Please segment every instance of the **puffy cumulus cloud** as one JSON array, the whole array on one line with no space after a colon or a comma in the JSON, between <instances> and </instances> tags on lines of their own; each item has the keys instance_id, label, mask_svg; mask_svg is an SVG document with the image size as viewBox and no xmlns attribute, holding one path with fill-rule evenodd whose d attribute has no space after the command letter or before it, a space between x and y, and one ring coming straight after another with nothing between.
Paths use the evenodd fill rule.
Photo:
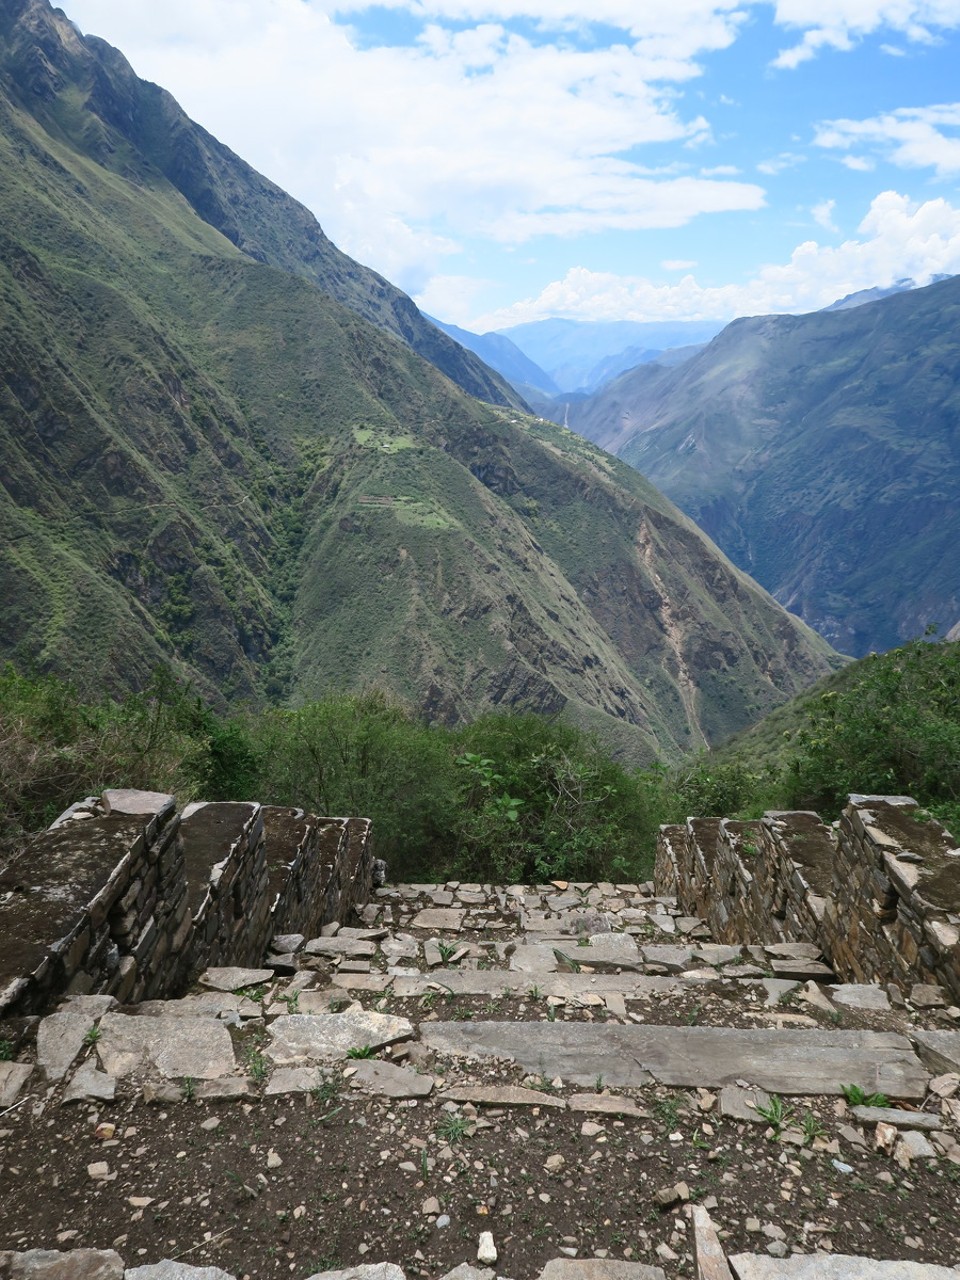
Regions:
<instances>
[{"instance_id":1,"label":"puffy cumulus cloud","mask_svg":"<svg viewBox=\"0 0 960 1280\"><path fill-rule=\"evenodd\" d=\"M846 151L853 149L874 149L894 164L908 168L933 168L939 177L948 177L960 171L960 102L916 108L903 108L872 118L861 120L840 119L823 123L816 131L815 142L821 147ZM844 156L847 166L858 168L870 163L862 157Z\"/></svg>"},{"instance_id":2,"label":"puffy cumulus cloud","mask_svg":"<svg viewBox=\"0 0 960 1280\"><path fill-rule=\"evenodd\" d=\"M811 240L798 245L787 263L766 265L747 283L702 287L691 273L675 284L657 285L643 278L593 272L581 267L573 268L560 280L551 283L536 297L474 320L470 328L494 329L554 316L591 320L631 319L636 321L694 319L730 319L743 315L804 312L819 309L840 297L865 288L888 286L907 276L923 285L937 274L960 274L960 210L941 198L918 204L891 190L876 197L858 229L858 237L828 248Z\"/></svg>"},{"instance_id":3,"label":"puffy cumulus cloud","mask_svg":"<svg viewBox=\"0 0 960 1280\"><path fill-rule=\"evenodd\" d=\"M773 64L779 68L792 69L826 49L846 51L867 36L880 32L896 32L910 42L931 43L940 33L960 28L960 0L775 0L775 20L778 25L804 32L799 42L780 52Z\"/></svg>"}]
</instances>

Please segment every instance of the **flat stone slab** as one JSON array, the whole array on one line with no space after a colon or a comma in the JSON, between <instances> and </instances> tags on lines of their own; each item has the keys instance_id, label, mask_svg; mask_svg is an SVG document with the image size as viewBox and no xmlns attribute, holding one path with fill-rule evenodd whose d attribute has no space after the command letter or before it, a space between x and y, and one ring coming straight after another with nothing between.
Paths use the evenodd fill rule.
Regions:
<instances>
[{"instance_id":1,"label":"flat stone slab","mask_svg":"<svg viewBox=\"0 0 960 1280\"><path fill-rule=\"evenodd\" d=\"M697 1280L732 1280L732 1273L728 1265L725 1252L709 1214L702 1206L695 1204L691 1206L691 1218L694 1234L695 1267Z\"/></svg>"},{"instance_id":2,"label":"flat stone slab","mask_svg":"<svg viewBox=\"0 0 960 1280\"><path fill-rule=\"evenodd\" d=\"M852 1108L852 1113L861 1123L870 1124L886 1123L900 1129L934 1131L945 1127L945 1122L942 1116L893 1108L873 1107L858 1105Z\"/></svg>"},{"instance_id":3,"label":"flat stone slab","mask_svg":"<svg viewBox=\"0 0 960 1280\"><path fill-rule=\"evenodd\" d=\"M197 1266L173 1260L165 1260L158 1263L129 1268L124 1274L124 1280L235 1280L232 1275L215 1266Z\"/></svg>"},{"instance_id":4,"label":"flat stone slab","mask_svg":"<svg viewBox=\"0 0 960 1280\"><path fill-rule=\"evenodd\" d=\"M855 1081L868 1091L911 1099L925 1097L928 1076L905 1036L882 1032L604 1025L561 1023L435 1023L420 1024L421 1041L432 1050L468 1057L509 1057L531 1072L591 1085L598 1076L614 1087L638 1087L652 1080L676 1087L717 1087L743 1079L768 1091L783 1094L839 1095L844 1082Z\"/></svg>"},{"instance_id":5,"label":"flat stone slab","mask_svg":"<svg viewBox=\"0 0 960 1280\"><path fill-rule=\"evenodd\" d=\"M727 1085L720 1090L719 1104L720 1114L724 1117L743 1123L766 1124L770 1123L759 1114L758 1106L768 1107L771 1100L769 1094L758 1088L742 1088L735 1085Z\"/></svg>"},{"instance_id":6,"label":"flat stone slab","mask_svg":"<svg viewBox=\"0 0 960 1280\"><path fill-rule=\"evenodd\" d=\"M0 1110L13 1105L17 1100L23 1088L33 1071L33 1064L2 1061L0 1065Z\"/></svg>"},{"instance_id":7,"label":"flat stone slab","mask_svg":"<svg viewBox=\"0 0 960 1280\"><path fill-rule=\"evenodd\" d=\"M130 816L156 816L175 807L174 797L168 794L128 789L108 789L102 793L101 801L105 812Z\"/></svg>"},{"instance_id":8,"label":"flat stone slab","mask_svg":"<svg viewBox=\"0 0 960 1280\"><path fill-rule=\"evenodd\" d=\"M286 999L276 999L267 1008L267 1015L274 1016L295 1013L315 1015L323 1015L331 1012L331 1001L344 998L342 994L343 986L336 988L327 988L320 990L302 990L295 993L296 1001L292 995Z\"/></svg>"},{"instance_id":9,"label":"flat stone slab","mask_svg":"<svg viewBox=\"0 0 960 1280\"><path fill-rule=\"evenodd\" d=\"M453 908L432 907L420 910L409 923L411 927L423 929L446 930L457 932L461 930L465 914L465 910Z\"/></svg>"},{"instance_id":10,"label":"flat stone slab","mask_svg":"<svg viewBox=\"0 0 960 1280\"><path fill-rule=\"evenodd\" d=\"M655 993L661 994L678 989L678 980L672 977L625 974L621 975L597 974L539 974L501 970L468 970L464 971L445 971L439 975L398 976L393 979L393 994L401 998L420 996L432 990L442 995L446 992L455 995L516 995L533 998L530 994L534 989L541 998L556 996L565 1000L593 993L598 995L619 994L628 1000L641 999Z\"/></svg>"},{"instance_id":11,"label":"flat stone slab","mask_svg":"<svg viewBox=\"0 0 960 1280\"><path fill-rule=\"evenodd\" d=\"M829 980L834 977L833 970L825 964L816 961L800 959L794 960L783 959L770 961L770 966L775 976L780 977L795 978L799 980Z\"/></svg>"},{"instance_id":12,"label":"flat stone slab","mask_svg":"<svg viewBox=\"0 0 960 1280\"><path fill-rule=\"evenodd\" d=\"M546 1093L517 1086L484 1086L460 1085L445 1090L441 1096L443 1100L492 1106L544 1106L562 1109L566 1109L566 1102L562 1099Z\"/></svg>"},{"instance_id":13,"label":"flat stone slab","mask_svg":"<svg viewBox=\"0 0 960 1280\"><path fill-rule=\"evenodd\" d=\"M575 957L586 956L588 964L598 962L615 964L641 961L637 941L629 933L606 932L589 935L589 945L585 947L578 945L573 953Z\"/></svg>"},{"instance_id":14,"label":"flat stone slab","mask_svg":"<svg viewBox=\"0 0 960 1280\"><path fill-rule=\"evenodd\" d=\"M769 957L784 959L820 960L822 954L820 947L813 943L791 942L765 944L763 950Z\"/></svg>"},{"instance_id":15,"label":"flat stone slab","mask_svg":"<svg viewBox=\"0 0 960 1280\"><path fill-rule=\"evenodd\" d=\"M889 998L884 988L875 984L838 984L830 987L830 997L835 1003L845 1007L866 1010L888 1011L890 1007Z\"/></svg>"},{"instance_id":16,"label":"flat stone slab","mask_svg":"<svg viewBox=\"0 0 960 1280\"><path fill-rule=\"evenodd\" d=\"M380 973L361 973L339 972L331 976L331 982L334 986L345 990L382 992L389 989L394 980L392 976Z\"/></svg>"},{"instance_id":17,"label":"flat stone slab","mask_svg":"<svg viewBox=\"0 0 960 1280\"><path fill-rule=\"evenodd\" d=\"M738 946L715 943L700 943L693 953L693 959L715 966L721 966L741 960L743 955L742 947Z\"/></svg>"},{"instance_id":18,"label":"flat stone slab","mask_svg":"<svg viewBox=\"0 0 960 1280\"><path fill-rule=\"evenodd\" d=\"M355 959L373 957L377 950L377 943L350 937L338 937L323 937L312 939L305 944L304 953L310 955L324 955Z\"/></svg>"},{"instance_id":19,"label":"flat stone slab","mask_svg":"<svg viewBox=\"0 0 960 1280\"><path fill-rule=\"evenodd\" d=\"M418 940L408 935L397 935L386 938L381 944L381 950L389 960L416 960L420 953L420 944Z\"/></svg>"},{"instance_id":20,"label":"flat stone slab","mask_svg":"<svg viewBox=\"0 0 960 1280\"><path fill-rule=\"evenodd\" d=\"M58 1080L63 1078L73 1061L84 1046L85 1039L94 1024L92 1019L84 1014L69 1012L57 1012L42 1019L38 1027L36 1046L38 1064L49 1080Z\"/></svg>"},{"instance_id":21,"label":"flat stone slab","mask_svg":"<svg viewBox=\"0 0 960 1280\"><path fill-rule=\"evenodd\" d=\"M273 969L259 968L225 967L214 967L206 970L199 978L200 985L224 992L233 992L271 982L275 979Z\"/></svg>"},{"instance_id":22,"label":"flat stone slab","mask_svg":"<svg viewBox=\"0 0 960 1280\"><path fill-rule=\"evenodd\" d=\"M647 1118L650 1113L642 1109L632 1099L604 1094L574 1094L568 1101L569 1109L574 1112L642 1118Z\"/></svg>"},{"instance_id":23,"label":"flat stone slab","mask_svg":"<svg viewBox=\"0 0 960 1280\"><path fill-rule=\"evenodd\" d=\"M904 1261L883 1261L855 1256L818 1253L814 1255L796 1255L782 1259L744 1254L733 1255L728 1259L737 1280L957 1280L958 1272L953 1268L932 1264Z\"/></svg>"},{"instance_id":24,"label":"flat stone slab","mask_svg":"<svg viewBox=\"0 0 960 1280\"><path fill-rule=\"evenodd\" d=\"M960 1031L936 1030L931 1031L911 1030L911 1037L923 1062L935 1072L960 1072Z\"/></svg>"},{"instance_id":25,"label":"flat stone slab","mask_svg":"<svg viewBox=\"0 0 960 1280\"><path fill-rule=\"evenodd\" d=\"M62 1100L64 1104L75 1101L85 1101L89 1100L113 1102L115 1098L116 1086L116 1078L96 1069L94 1061L87 1061L75 1073L64 1092Z\"/></svg>"},{"instance_id":26,"label":"flat stone slab","mask_svg":"<svg viewBox=\"0 0 960 1280\"><path fill-rule=\"evenodd\" d=\"M560 963L559 952L549 945L550 944L527 944L516 947L509 959L509 971L536 975L545 975L555 973Z\"/></svg>"},{"instance_id":27,"label":"flat stone slab","mask_svg":"<svg viewBox=\"0 0 960 1280\"><path fill-rule=\"evenodd\" d=\"M667 1280L664 1271L659 1267L644 1264L608 1259L563 1259L552 1259L541 1271L539 1280Z\"/></svg>"},{"instance_id":28,"label":"flat stone slab","mask_svg":"<svg viewBox=\"0 0 960 1280\"><path fill-rule=\"evenodd\" d=\"M309 1093L321 1085L324 1077L316 1067L281 1067L274 1071L264 1090L265 1094L269 1096L291 1093Z\"/></svg>"},{"instance_id":29,"label":"flat stone slab","mask_svg":"<svg viewBox=\"0 0 960 1280\"><path fill-rule=\"evenodd\" d=\"M67 997L59 1007L57 1011L81 1015L87 1017L91 1023L97 1020L106 1012L119 1007L119 1003L115 997L111 995L76 994Z\"/></svg>"},{"instance_id":30,"label":"flat stone slab","mask_svg":"<svg viewBox=\"0 0 960 1280\"><path fill-rule=\"evenodd\" d=\"M647 963L661 965L669 972L680 972L691 963L695 948L688 946L658 945L644 945L640 949L643 960Z\"/></svg>"},{"instance_id":31,"label":"flat stone slab","mask_svg":"<svg viewBox=\"0 0 960 1280\"><path fill-rule=\"evenodd\" d=\"M268 1029L271 1039L267 1054L278 1066L289 1066L336 1060L346 1057L348 1050L367 1047L376 1049L413 1036L413 1026L407 1019L361 1010L319 1016L301 1014L285 1015L275 1019Z\"/></svg>"},{"instance_id":32,"label":"flat stone slab","mask_svg":"<svg viewBox=\"0 0 960 1280\"><path fill-rule=\"evenodd\" d=\"M11 1280L124 1280L124 1263L114 1250L77 1249L65 1252L35 1249L22 1252L0 1251L0 1275Z\"/></svg>"},{"instance_id":33,"label":"flat stone slab","mask_svg":"<svg viewBox=\"0 0 960 1280\"><path fill-rule=\"evenodd\" d=\"M141 1017L198 1017L221 1018L231 1013L243 1018L252 1018L261 1016L262 1008L259 1003L231 992L209 991L197 993L173 1000L152 1000L130 1007Z\"/></svg>"},{"instance_id":34,"label":"flat stone slab","mask_svg":"<svg viewBox=\"0 0 960 1280\"><path fill-rule=\"evenodd\" d=\"M102 1066L110 1076L124 1077L140 1071L155 1072L167 1079L188 1077L198 1080L212 1079L232 1074L236 1066L232 1042L226 1027L216 1018L176 1016L137 1017L108 1012L101 1020L97 1050Z\"/></svg>"},{"instance_id":35,"label":"flat stone slab","mask_svg":"<svg viewBox=\"0 0 960 1280\"><path fill-rule=\"evenodd\" d=\"M385 1097L403 1099L427 1097L432 1092L434 1085L433 1077L388 1062L358 1060L353 1065L355 1070L350 1080L351 1085Z\"/></svg>"},{"instance_id":36,"label":"flat stone slab","mask_svg":"<svg viewBox=\"0 0 960 1280\"><path fill-rule=\"evenodd\" d=\"M404 1271L395 1264L383 1262L375 1264L363 1264L353 1267L340 1270L316 1273L306 1280L405 1280Z\"/></svg>"}]
</instances>

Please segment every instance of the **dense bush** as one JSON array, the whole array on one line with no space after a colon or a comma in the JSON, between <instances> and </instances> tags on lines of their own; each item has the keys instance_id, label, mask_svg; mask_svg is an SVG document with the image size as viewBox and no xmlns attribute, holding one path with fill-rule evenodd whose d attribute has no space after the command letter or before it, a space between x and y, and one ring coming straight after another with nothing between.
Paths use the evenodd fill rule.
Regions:
<instances>
[{"instance_id":1,"label":"dense bush","mask_svg":"<svg viewBox=\"0 0 960 1280\"><path fill-rule=\"evenodd\" d=\"M211 767L210 751L217 724L212 714L165 671L158 671L147 689L118 703L106 700L96 704L82 704L71 686L51 676L26 678L8 666L0 672L0 830L6 839L43 827L69 803L110 786L126 786L175 791L184 798L191 798Z\"/></svg>"},{"instance_id":2,"label":"dense bush","mask_svg":"<svg viewBox=\"0 0 960 1280\"><path fill-rule=\"evenodd\" d=\"M789 798L799 804L837 806L850 791L877 792L903 791L926 804L960 803L960 645L953 643L923 643L919 641L898 650L866 658L855 668L855 678L838 690L826 692L810 705L805 723L795 738L795 751L785 783Z\"/></svg>"},{"instance_id":3,"label":"dense bush","mask_svg":"<svg viewBox=\"0 0 960 1280\"><path fill-rule=\"evenodd\" d=\"M268 803L296 805L309 811L332 816L361 815L373 819L377 853L389 860L393 877L428 876L433 868L452 864L455 825L461 801L459 779L448 736L413 719L398 702L379 691L357 695L329 697L296 710L273 710L248 721L248 733L259 762L259 772L246 794Z\"/></svg>"},{"instance_id":4,"label":"dense bush","mask_svg":"<svg viewBox=\"0 0 960 1280\"><path fill-rule=\"evenodd\" d=\"M756 816L766 808L811 807L833 816L851 791L907 792L960 832L960 645L917 643L854 665L827 689L801 702L775 750L740 747L694 757L677 767L629 771L615 762L597 739L559 718L496 712L458 730L427 726L395 699L378 691L326 698L306 706L221 720L165 671L158 672L149 688L118 703L81 704L71 687L51 677L25 678L9 668L0 674L0 820L5 838L40 828L71 801L110 785L172 790L181 800L253 798L331 815L361 815L373 818L377 852L388 860L395 879L525 882L555 879L633 881L650 876L658 824L692 815Z\"/></svg>"},{"instance_id":5,"label":"dense bush","mask_svg":"<svg viewBox=\"0 0 960 1280\"><path fill-rule=\"evenodd\" d=\"M651 873L650 853L659 816L659 776L627 772L610 758L598 740L562 720L531 715L494 715L483 717L455 735L460 751L458 762L467 784L457 828L458 870L464 878L516 882L543 882L553 878L635 880Z\"/></svg>"}]
</instances>

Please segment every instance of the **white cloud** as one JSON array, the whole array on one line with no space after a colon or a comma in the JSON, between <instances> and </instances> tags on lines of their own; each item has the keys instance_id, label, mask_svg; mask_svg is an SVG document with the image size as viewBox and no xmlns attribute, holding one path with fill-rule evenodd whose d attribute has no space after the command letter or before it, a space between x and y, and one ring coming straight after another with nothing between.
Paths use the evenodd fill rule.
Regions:
<instances>
[{"instance_id":1,"label":"white cloud","mask_svg":"<svg viewBox=\"0 0 960 1280\"><path fill-rule=\"evenodd\" d=\"M475 320L471 326L494 329L553 316L592 320L732 319L736 316L814 311L845 295L865 288L888 286L907 276L922 284L939 274L960 274L960 209L940 198L916 205L903 195L890 191L878 195L858 228L858 237L828 248L810 240L798 245L787 263L765 265L746 283L702 287L691 274L675 284L657 285L641 277L592 272L582 267L571 268L562 279L549 284L539 295Z\"/></svg>"},{"instance_id":2,"label":"white cloud","mask_svg":"<svg viewBox=\"0 0 960 1280\"><path fill-rule=\"evenodd\" d=\"M738 176L741 171L737 166L730 164L723 164L705 168L701 168L700 173L701 177Z\"/></svg>"},{"instance_id":3,"label":"white cloud","mask_svg":"<svg viewBox=\"0 0 960 1280\"><path fill-rule=\"evenodd\" d=\"M801 41L778 54L772 65L791 70L826 49L846 51L866 37L880 31L897 32L910 42L931 44L940 32L960 28L960 3L956 0L775 0L775 20L780 26L804 32Z\"/></svg>"},{"instance_id":4,"label":"white cloud","mask_svg":"<svg viewBox=\"0 0 960 1280\"><path fill-rule=\"evenodd\" d=\"M905 168L933 168L941 178L960 172L960 135L948 131L960 130L960 102L917 108L901 108L880 116L862 120L841 119L825 122L817 129L815 140L817 145L830 149L844 150L854 147L873 147L893 163Z\"/></svg>"},{"instance_id":5,"label":"white cloud","mask_svg":"<svg viewBox=\"0 0 960 1280\"><path fill-rule=\"evenodd\" d=\"M780 173L795 167L805 162L806 157L796 153L784 152L766 161L760 162L756 165L757 170L766 175L775 176Z\"/></svg>"},{"instance_id":6,"label":"white cloud","mask_svg":"<svg viewBox=\"0 0 960 1280\"><path fill-rule=\"evenodd\" d=\"M870 172L876 167L874 161L869 158L860 156L845 155L841 157L841 162L844 166L852 171L859 172Z\"/></svg>"},{"instance_id":7,"label":"white cloud","mask_svg":"<svg viewBox=\"0 0 960 1280\"><path fill-rule=\"evenodd\" d=\"M833 214L836 204L835 199L827 199L819 202L810 209L811 215L817 224L829 232L837 232L838 229L833 219Z\"/></svg>"},{"instance_id":8,"label":"white cloud","mask_svg":"<svg viewBox=\"0 0 960 1280\"><path fill-rule=\"evenodd\" d=\"M473 305L476 295L491 282L477 278L450 274L438 274L431 277L423 289L413 293L415 302L420 309L445 322L467 327L472 316L475 312Z\"/></svg>"},{"instance_id":9,"label":"white cloud","mask_svg":"<svg viewBox=\"0 0 960 1280\"><path fill-rule=\"evenodd\" d=\"M759 185L678 174L676 147L709 138L709 124L700 114L684 114L674 86L699 74L696 56L731 44L744 13L735 0L598 0L587 20L575 0L481 0L411 0L393 4L426 21L415 44L366 47L357 34L330 16L359 7L334 0L169 0L158 6L154 0L68 0L71 15L84 30L102 33L125 49L138 72L169 87L191 115L312 209L338 245L409 288L421 287L456 245L472 235L509 246L539 235L561 236L681 225L703 212L759 209L764 199ZM506 21L522 13L557 30L562 24L607 22L623 32L623 41L606 46L564 35L550 42L518 34ZM463 31L443 26L441 19L484 20ZM662 164L667 146L674 168Z\"/></svg>"},{"instance_id":10,"label":"white cloud","mask_svg":"<svg viewBox=\"0 0 960 1280\"><path fill-rule=\"evenodd\" d=\"M690 271L699 264L694 260L673 259L663 260L660 264L662 270L669 271Z\"/></svg>"}]
</instances>

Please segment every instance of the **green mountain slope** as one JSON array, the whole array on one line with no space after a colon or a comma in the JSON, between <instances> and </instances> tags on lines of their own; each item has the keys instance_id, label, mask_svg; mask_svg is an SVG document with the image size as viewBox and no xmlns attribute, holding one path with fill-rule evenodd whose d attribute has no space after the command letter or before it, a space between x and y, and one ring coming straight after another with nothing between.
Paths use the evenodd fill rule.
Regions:
<instances>
[{"instance_id":1,"label":"green mountain slope","mask_svg":"<svg viewBox=\"0 0 960 1280\"><path fill-rule=\"evenodd\" d=\"M180 193L198 215L250 257L303 276L372 323L397 336L472 395L496 404L527 407L511 386L473 354L436 329L406 296L382 277L344 254L326 237L311 212L257 172L188 117L166 90L138 78L120 52L95 37L83 38L61 14L53 14L46 0L2 0L0 7L0 75L12 100L30 112L50 133L127 179L148 186L161 174Z\"/></svg>"},{"instance_id":2,"label":"green mountain slope","mask_svg":"<svg viewBox=\"0 0 960 1280\"><path fill-rule=\"evenodd\" d=\"M687 511L736 562L841 650L855 654L890 648L922 633L930 623L945 631L960 619L960 524L956 496L960 488L960 277L849 310L735 321L692 361L670 371L634 370L582 406L571 406L569 424L618 451Z\"/></svg>"},{"instance_id":3,"label":"green mountain slope","mask_svg":"<svg viewBox=\"0 0 960 1280\"><path fill-rule=\"evenodd\" d=\"M199 216L179 189L132 151L124 164L106 164L74 141L85 129L82 104L70 131L54 130L0 92L0 457L1 656L71 676L86 690L140 688L158 660L170 662L220 704L290 698L293 702L377 684L401 693L433 719L454 722L494 706L560 711L601 730L632 758L671 754L737 729L833 667L838 657L725 560L694 526L637 473L564 430L470 398L402 342L322 292L301 273L254 260ZM90 114L89 131L101 140L102 119Z\"/></svg>"}]
</instances>

